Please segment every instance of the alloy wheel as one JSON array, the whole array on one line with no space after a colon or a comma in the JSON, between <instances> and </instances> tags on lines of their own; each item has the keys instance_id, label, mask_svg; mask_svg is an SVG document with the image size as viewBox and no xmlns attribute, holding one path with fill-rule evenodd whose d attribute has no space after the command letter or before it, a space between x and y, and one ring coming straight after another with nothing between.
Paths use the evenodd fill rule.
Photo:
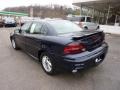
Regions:
<instances>
[{"instance_id":1,"label":"alloy wheel","mask_svg":"<svg viewBox=\"0 0 120 90\"><path fill-rule=\"evenodd\" d=\"M51 72L52 70L52 64L49 57L47 56L43 56L42 58L42 62L43 68L44 68L46 72Z\"/></svg>"},{"instance_id":2,"label":"alloy wheel","mask_svg":"<svg viewBox=\"0 0 120 90\"><path fill-rule=\"evenodd\" d=\"M15 50L16 46L16 45L14 40L12 38L12 45Z\"/></svg>"}]
</instances>

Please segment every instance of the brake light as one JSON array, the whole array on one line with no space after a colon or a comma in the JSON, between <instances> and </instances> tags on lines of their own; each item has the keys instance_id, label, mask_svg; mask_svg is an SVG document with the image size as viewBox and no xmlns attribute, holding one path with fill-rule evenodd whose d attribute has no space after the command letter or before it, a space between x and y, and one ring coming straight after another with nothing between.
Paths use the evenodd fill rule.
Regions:
<instances>
[{"instance_id":1,"label":"brake light","mask_svg":"<svg viewBox=\"0 0 120 90\"><path fill-rule=\"evenodd\" d=\"M71 43L67 45L64 49L64 54L75 54L83 52L86 50L84 45L80 43Z\"/></svg>"}]
</instances>

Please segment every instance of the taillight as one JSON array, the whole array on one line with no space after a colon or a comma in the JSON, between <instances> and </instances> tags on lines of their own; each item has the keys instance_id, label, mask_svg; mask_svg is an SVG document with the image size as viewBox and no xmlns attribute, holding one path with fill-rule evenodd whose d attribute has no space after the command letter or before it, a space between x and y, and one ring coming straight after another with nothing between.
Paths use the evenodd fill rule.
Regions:
<instances>
[{"instance_id":1,"label":"taillight","mask_svg":"<svg viewBox=\"0 0 120 90\"><path fill-rule=\"evenodd\" d=\"M80 43L71 43L67 45L64 49L64 54L75 54L83 52L86 50L84 45Z\"/></svg>"}]
</instances>

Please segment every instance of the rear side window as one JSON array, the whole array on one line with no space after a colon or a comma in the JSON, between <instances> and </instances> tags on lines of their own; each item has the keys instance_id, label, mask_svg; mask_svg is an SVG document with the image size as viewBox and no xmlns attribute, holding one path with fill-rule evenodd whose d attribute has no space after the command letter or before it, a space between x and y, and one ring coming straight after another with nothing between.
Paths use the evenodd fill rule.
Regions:
<instances>
[{"instance_id":1,"label":"rear side window","mask_svg":"<svg viewBox=\"0 0 120 90\"><path fill-rule=\"evenodd\" d=\"M47 29L45 25L43 25L40 32L42 33L40 34L46 35L47 33Z\"/></svg>"}]
</instances>

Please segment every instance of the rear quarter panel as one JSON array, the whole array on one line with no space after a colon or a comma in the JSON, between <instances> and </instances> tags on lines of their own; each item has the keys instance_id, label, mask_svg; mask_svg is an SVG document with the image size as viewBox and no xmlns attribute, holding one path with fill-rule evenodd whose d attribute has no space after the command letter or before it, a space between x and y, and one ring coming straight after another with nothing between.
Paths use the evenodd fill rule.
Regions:
<instances>
[{"instance_id":1,"label":"rear quarter panel","mask_svg":"<svg viewBox=\"0 0 120 90\"><path fill-rule=\"evenodd\" d=\"M65 45L73 41L71 40L66 38L55 36L35 36L34 38L38 39L39 41L40 39L40 43L38 52L41 51L45 51L49 53L49 54L53 54L57 56L59 56L63 55L63 50Z\"/></svg>"}]
</instances>

